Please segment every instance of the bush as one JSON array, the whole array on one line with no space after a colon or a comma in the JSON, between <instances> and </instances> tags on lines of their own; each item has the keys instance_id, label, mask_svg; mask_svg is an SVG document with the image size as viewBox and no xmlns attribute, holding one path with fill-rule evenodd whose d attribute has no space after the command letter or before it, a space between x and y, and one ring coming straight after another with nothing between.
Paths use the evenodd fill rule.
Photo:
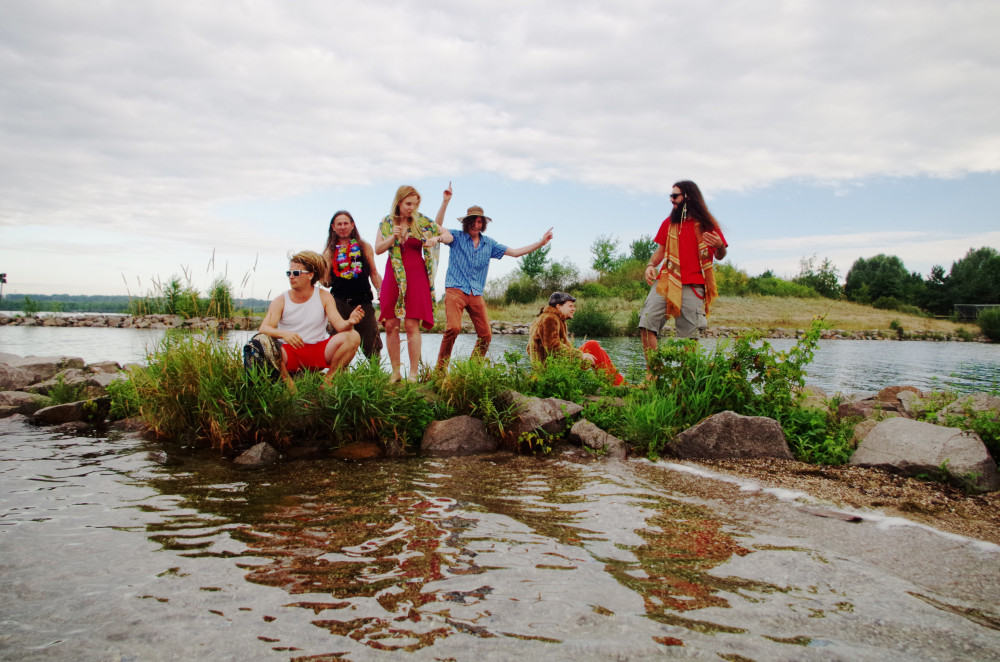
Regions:
<instances>
[{"instance_id":1,"label":"bush","mask_svg":"<svg viewBox=\"0 0 1000 662\"><path fill-rule=\"evenodd\" d=\"M991 342L995 343L1000 342L1000 307L983 309L979 314L976 321L981 331Z\"/></svg>"},{"instance_id":2,"label":"bush","mask_svg":"<svg viewBox=\"0 0 1000 662\"><path fill-rule=\"evenodd\" d=\"M528 304L533 302L538 299L541 293L541 288L533 279L526 277L522 277L512 282L508 286L504 295L504 299L507 304L515 303L524 304Z\"/></svg>"},{"instance_id":3,"label":"bush","mask_svg":"<svg viewBox=\"0 0 1000 662\"><path fill-rule=\"evenodd\" d=\"M749 279L747 288L750 293L766 296L808 298L816 298L820 296L813 288L781 279L773 276L767 276L763 275Z\"/></svg>"},{"instance_id":4,"label":"bush","mask_svg":"<svg viewBox=\"0 0 1000 662\"><path fill-rule=\"evenodd\" d=\"M579 296L585 298L608 298L612 296L612 292L604 285L599 282L586 282L581 284L575 289L578 295Z\"/></svg>"},{"instance_id":5,"label":"bush","mask_svg":"<svg viewBox=\"0 0 1000 662\"><path fill-rule=\"evenodd\" d=\"M598 394L604 387L609 386L609 378L603 370L595 370L585 366L581 360L571 356L556 354L548 357L544 363L533 362L531 375L522 386L522 393L542 398L552 397L579 403L583 402L585 396Z\"/></svg>"},{"instance_id":6,"label":"bush","mask_svg":"<svg viewBox=\"0 0 1000 662\"><path fill-rule=\"evenodd\" d=\"M578 307L573 317L567 321L568 330L577 336L596 337L606 337L615 335L616 329L612 314L608 312L598 304L588 301L584 301Z\"/></svg>"},{"instance_id":7,"label":"bush","mask_svg":"<svg viewBox=\"0 0 1000 662\"><path fill-rule=\"evenodd\" d=\"M721 263L714 266L715 277L718 291L720 295L727 296L745 296L750 293L749 283L750 278L746 272L728 263Z\"/></svg>"}]
</instances>

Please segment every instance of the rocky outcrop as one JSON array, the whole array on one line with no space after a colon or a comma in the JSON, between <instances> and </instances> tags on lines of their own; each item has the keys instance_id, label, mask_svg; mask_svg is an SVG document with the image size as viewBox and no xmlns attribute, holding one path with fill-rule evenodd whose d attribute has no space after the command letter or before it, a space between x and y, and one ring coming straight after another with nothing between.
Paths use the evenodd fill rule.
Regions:
<instances>
[{"instance_id":1,"label":"rocky outcrop","mask_svg":"<svg viewBox=\"0 0 1000 662\"><path fill-rule=\"evenodd\" d=\"M511 433L515 439L526 433L542 430L550 435L563 436L570 419L574 418L582 411L582 407L575 403L555 398L540 398L524 395L515 391L506 391L500 395L498 399L502 407L511 409L514 415L514 422L511 428Z\"/></svg>"},{"instance_id":2,"label":"rocky outcrop","mask_svg":"<svg viewBox=\"0 0 1000 662\"><path fill-rule=\"evenodd\" d=\"M892 418L878 423L864 438L849 461L853 465L885 468L909 476L926 475L940 478L942 473L961 486L982 491L994 491L1000 489L1000 478L995 461L991 457L979 436L974 432L900 418Z\"/></svg>"},{"instance_id":3,"label":"rocky outcrop","mask_svg":"<svg viewBox=\"0 0 1000 662\"><path fill-rule=\"evenodd\" d=\"M424 454L432 456L459 456L495 452L499 446L499 440L489 434L482 420L465 415L433 422L425 430L420 448Z\"/></svg>"},{"instance_id":4,"label":"rocky outcrop","mask_svg":"<svg viewBox=\"0 0 1000 662\"><path fill-rule=\"evenodd\" d=\"M0 353L0 418L16 414L33 416L33 422L42 425L58 425L73 421L80 421L91 424L102 421L109 411L106 402L107 387L113 381L124 378L124 373L118 363L113 361L104 361L86 365L82 358L61 356L39 357L33 356L23 357L8 353ZM37 414L53 402L46 397L61 389L62 399L79 398L67 406Z\"/></svg>"},{"instance_id":5,"label":"rocky outcrop","mask_svg":"<svg viewBox=\"0 0 1000 662\"><path fill-rule=\"evenodd\" d=\"M794 459L789 449L780 425L777 421L766 417L744 416L731 411L725 411L709 417L700 423L678 434L669 446L670 451L681 458L694 459L751 458L771 457L790 460Z\"/></svg>"},{"instance_id":6,"label":"rocky outcrop","mask_svg":"<svg viewBox=\"0 0 1000 662\"><path fill-rule=\"evenodd\" d=\"M570 442L604 454L606 457L617 460L624 460L627 456L627 446L625 442L615 437L584 418L576 422L570 430L568 437Z\"/></svg>"}]
</instances>

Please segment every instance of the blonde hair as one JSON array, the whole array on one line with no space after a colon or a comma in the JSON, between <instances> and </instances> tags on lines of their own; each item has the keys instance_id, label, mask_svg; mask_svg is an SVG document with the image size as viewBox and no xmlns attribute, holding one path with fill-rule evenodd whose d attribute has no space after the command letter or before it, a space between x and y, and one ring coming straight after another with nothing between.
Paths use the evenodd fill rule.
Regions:
<instances>
[{"instance_id":1,"label":"blonde hair","mask_svg":"<svg viewBox=\"0 0 1000 662\"><path fill-rule=\"evenodd\" d=\"M296 262L307 268L312 273L311 285L315 286L318 280L324 276L329 268L329 264L326 258L322 255L313 251L305 250L289 256L289 262Z\"/></svg>"},{"instance_id":2,"label":"blonde hair","mask_svg":"<svg viewBox=\"0 0 1000 662\"><path fill-rule=\"evenodd\" d=\"M417 207L414 210L414 215L417 211L421 198L419 193L412 185L403 185L398 188L393 201L391 209L391 214L394 224L400 219L399 206L403 200L412 195L416 195L418 199ZM413 224L413 216L411 215L410 223Z\"/></svg>"}]
</instances>

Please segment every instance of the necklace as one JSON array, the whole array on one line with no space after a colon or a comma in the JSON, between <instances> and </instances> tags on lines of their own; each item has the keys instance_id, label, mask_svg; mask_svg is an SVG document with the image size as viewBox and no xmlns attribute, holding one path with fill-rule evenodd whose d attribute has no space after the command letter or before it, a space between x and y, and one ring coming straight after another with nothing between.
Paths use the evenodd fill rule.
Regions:
<instances>
[{"instance_id":1,"label":"necklace","mask_svg":"<svg viewBox=\"0 0 1000 662\"><path fill-rule=\"evenodd\" d=\"M352 279L360 277L363 268L362 255L360 244L354 241L350 241L348 245L337 244L332 266L335 276L346 279Z\"/></svg>"}]
</instances>

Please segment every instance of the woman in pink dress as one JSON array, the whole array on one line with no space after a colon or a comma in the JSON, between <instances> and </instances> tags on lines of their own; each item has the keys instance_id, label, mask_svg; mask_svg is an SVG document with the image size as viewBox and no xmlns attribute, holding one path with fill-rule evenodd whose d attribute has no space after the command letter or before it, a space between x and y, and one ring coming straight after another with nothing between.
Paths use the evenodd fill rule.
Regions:
<instances>
[{"instance_id":1,"label":"woman in pink dress","mask_svg":"<svg viewBox=\"0 0 1000 662\"><path fill-rule=\"evenodd\" d=\"M439 242L452 243L452 234L440 225L451 197L450 183L435 221L417 212L421 197L414 187L406 185L399 187L394 198L391 214L382 219L375 245L376 254L389 253L380 294L380 310L379 321L385 325L386 343L392 369L390 383L401 380L400 318L402 318L407 337L410 368L407 379L414 380L418 378L421 350L421 324L426 329L433 327L434 278L438 259Z\"/></svg>"}]
</instances>

